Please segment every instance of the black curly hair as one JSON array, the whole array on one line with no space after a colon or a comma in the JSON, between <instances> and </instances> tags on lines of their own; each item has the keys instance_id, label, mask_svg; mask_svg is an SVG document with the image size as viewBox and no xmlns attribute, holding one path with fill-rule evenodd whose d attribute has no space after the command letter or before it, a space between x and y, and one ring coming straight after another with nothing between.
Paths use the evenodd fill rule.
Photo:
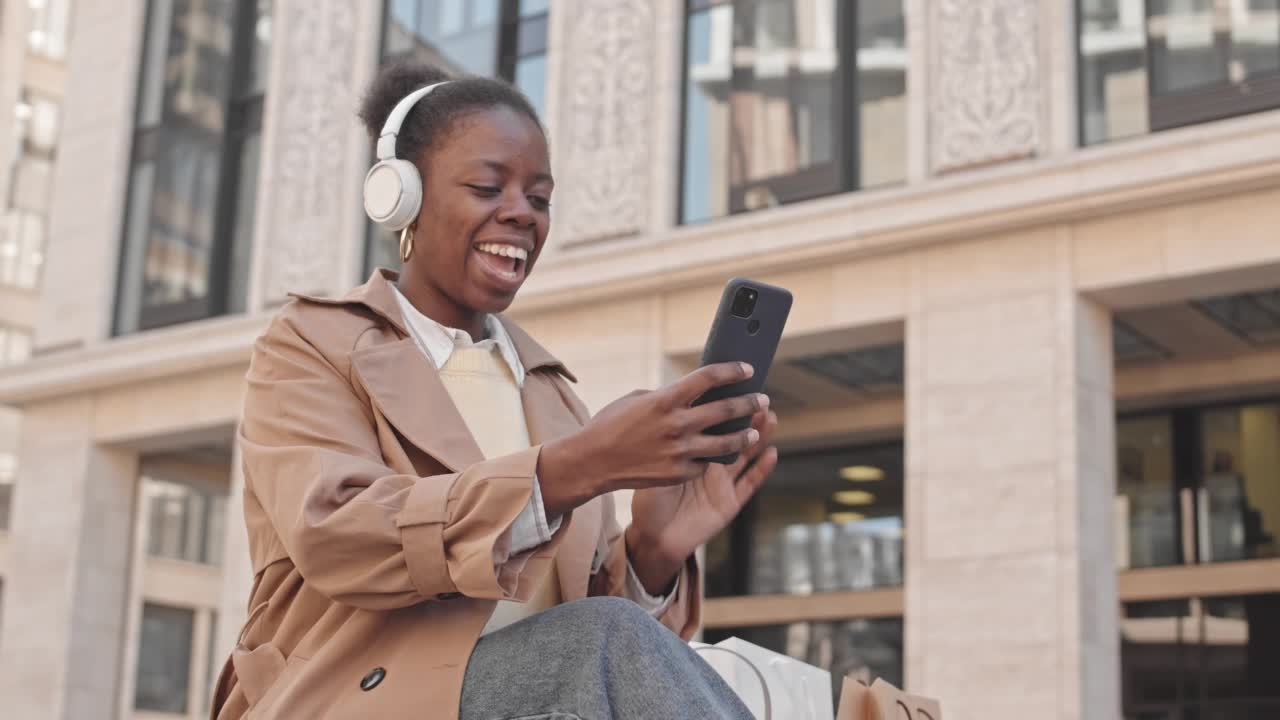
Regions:
<instances>
[{"instance_id":1,"label":"black curly hair","mask_svg":"<svg viewBox=\"0 0 1280 720\"><path fill-rule=\"evenodd\" d=\"M470 75L455 77L435 66L410 59L403 59L384 64L366 90L358 114L372 139L377 139L388 116L399 101L417 89L447 80L452 82L438 88L415 105L407 115L397 138L396 157L416 161L436 143L447 137L457 120L472 113L496 107L507 107L530 118L540 130L545 131L531 103L519 90L502 80Z\"/></svg>"}]
</instances>

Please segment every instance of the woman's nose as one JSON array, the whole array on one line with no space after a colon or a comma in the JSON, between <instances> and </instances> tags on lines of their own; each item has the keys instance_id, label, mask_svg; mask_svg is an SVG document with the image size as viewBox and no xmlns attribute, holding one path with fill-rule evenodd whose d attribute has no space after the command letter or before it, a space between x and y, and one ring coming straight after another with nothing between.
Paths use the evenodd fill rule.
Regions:
<instances>
[{"instance_id":1,"label":"woman's nose","mask_svg":"<svg viewBox=\"0 0 1280 720\"><path fill-rule=\"evenodd\" d=\"M536 218L532 207L528 199L522 194L514 194L516 196L504 195L504 200L498 214L498 221L531 227L536 224Z\"/></svg>"}]
</instances>

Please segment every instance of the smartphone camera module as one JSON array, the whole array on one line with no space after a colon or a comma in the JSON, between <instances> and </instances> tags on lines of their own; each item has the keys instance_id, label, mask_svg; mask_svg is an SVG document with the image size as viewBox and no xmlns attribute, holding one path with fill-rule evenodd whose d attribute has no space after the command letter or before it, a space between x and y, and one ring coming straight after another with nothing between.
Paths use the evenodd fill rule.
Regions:
<instances>
[{"instance_id":1,"label":"smartphone camera module","mask_svg":"<svg viewBox=\"0 0 1280 720\"><path fill-rule=\"evenodd\" d=\"M749 318L754 311L758 295L757 291L748 287L742 287L735 294L731 310L732 314L737 317L744 318Z\"/></svg>"}]
</instances>

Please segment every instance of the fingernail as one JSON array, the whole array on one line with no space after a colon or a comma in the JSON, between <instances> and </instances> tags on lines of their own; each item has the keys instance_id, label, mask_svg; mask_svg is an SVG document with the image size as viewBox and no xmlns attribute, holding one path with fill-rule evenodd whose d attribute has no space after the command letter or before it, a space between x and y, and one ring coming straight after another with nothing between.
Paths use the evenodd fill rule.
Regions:
<instances>
[{"instance_id":1,"label":"fingernail","mask_svg":"<svg viewBox=\"0 0 1280 720\"><path fill-rule=\"evenodd\" d=\"M749 430L747 436L749 445L753 445L758 441L760 436L758 431L753 428Z\"/></svg>"},{"instance_id":2,"label":"fingernail","mask_svg":"<svg viewBox=\"0 0 1280 720\"><path fill-rule=\"evenodd\" d=\"M753 375L754 371L753 367L749 364L744 362L740 363L742 370L747 377L751 377Z\"/></svg>"},{"instance_id":3,"label":"fingernail","mask_svg":"<svg viewBox=\"0 0 1280 720\"><path fill-rule=\"evenodd\" d=\"M762 393L758 395L759 408L763 410L768 408L770 404L770 399L768 395Z\"/></svg>"}]
</instances>

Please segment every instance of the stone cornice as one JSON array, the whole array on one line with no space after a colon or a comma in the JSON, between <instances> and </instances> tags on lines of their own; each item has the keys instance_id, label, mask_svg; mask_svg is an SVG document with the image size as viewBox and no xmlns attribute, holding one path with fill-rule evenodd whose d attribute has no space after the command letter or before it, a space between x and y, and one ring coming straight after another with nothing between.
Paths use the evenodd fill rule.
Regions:
<instances>
[{"instance_id":1,"label":"stone cornice","mask_svg":"<svg viewBox=\"0 0 1280 720\"><path fill-rule=\"evenodd\" d=\"M1280 184L1280 112L1272 112L1078 151L1062 157L1025 161L965 172L902 188L851 193L697 225L673 228L661 235L577 247L547 259L525 289L513 314L526 317L575 305L714 282L728 274L761 274L904 250L932 243L950 242L1054 222L1068 222ZM89 347L58 352L0 372L0 404L17 405L200 369L247 362L253 339L265 329L269 314L220 318L113 339Z\"/></svg>"}]
</instances>

